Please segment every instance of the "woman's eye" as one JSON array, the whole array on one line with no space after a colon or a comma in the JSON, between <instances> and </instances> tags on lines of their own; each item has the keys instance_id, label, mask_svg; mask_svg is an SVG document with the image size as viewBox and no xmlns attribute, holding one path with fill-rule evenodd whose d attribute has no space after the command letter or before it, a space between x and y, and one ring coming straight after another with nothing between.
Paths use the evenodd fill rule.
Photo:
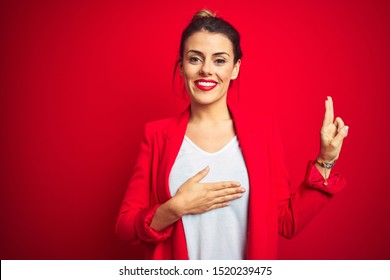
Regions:
<instances>
[{"instance_id":1,"label":"woman's eye","mask_svg":"<svg viewBox=\"0 0 390 280\"><path fill-rule=\"evenodd\" d=\"M220 64L223 64L227 62L223 59L217 59L215 60L216 64L222 65Z\"/></svg>"},{"instance_id":2,"label":"woman's eye","mask_svg":"<svg viewBox=\"0 0 390 280\"><path fill-rule=\"evenodd\" d=\"M200 58L196 57L190 57L189 60L191 63L197 63L201 61Z\"/></svg>"}]
</instances>

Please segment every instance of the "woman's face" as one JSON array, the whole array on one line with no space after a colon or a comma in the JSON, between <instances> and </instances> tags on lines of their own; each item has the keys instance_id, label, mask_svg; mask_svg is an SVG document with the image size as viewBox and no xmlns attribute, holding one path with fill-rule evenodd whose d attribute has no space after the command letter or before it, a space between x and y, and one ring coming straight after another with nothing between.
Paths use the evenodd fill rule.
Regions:
<instances>
[{"instance_id":1,"label":"woman's face","mask_svg":"<svg viewBox=\"0 0 390 280\"><path fill-rule=\"evenodd\" d=\"M226 102L226 94L231 80L237 78L239 72L240 60L234 65L234 60L233 47L231 41L225 36L219 33L212 33L205 31L199 31L190 36L185 42L184 47L183 60L181 66L181 74L184 79L186 89L189 94L192 104L207 105L222 102Z\"/></svg>"}]
</instances>

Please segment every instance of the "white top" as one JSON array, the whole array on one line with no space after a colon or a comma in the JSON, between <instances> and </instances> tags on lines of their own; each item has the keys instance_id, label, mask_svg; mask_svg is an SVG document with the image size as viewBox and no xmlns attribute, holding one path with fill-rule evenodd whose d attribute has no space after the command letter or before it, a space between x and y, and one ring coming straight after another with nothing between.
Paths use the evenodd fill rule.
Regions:
<instances>
[{"instance_id":1,"label":"white top","mask_svg":"<svg viewBox=\"0 0 390 280\"><path fill-rule=\"evenodd\" d=\"M246 167L236 135L226 146L214 153L210 153L203 150L194 144L189 138L185 136L179 152L170 174L169 181L170 192L173 197L181 185L191 177L207 166L210 167L209 174L200 182L237 181L247 190L242 197L235 200L231 201L229 206L212 210L201 214L191 214L183 216L182 220L184 228L189 256L189 260L208 259L244 259L246 247L247 219L248 213L249 181Z\"/></svg>"}]
</instances>

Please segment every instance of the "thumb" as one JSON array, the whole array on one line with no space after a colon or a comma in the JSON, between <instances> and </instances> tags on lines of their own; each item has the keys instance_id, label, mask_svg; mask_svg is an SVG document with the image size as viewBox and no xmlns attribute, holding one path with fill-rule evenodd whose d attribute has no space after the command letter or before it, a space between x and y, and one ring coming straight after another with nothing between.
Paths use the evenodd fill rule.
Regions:
<instances>
[{"instance_id":1,"label":"thumb","mask_svg":"<svg viewBox=\"0 0 390 280\"><path fill-rule=\"evenodd\" d=\"M191 176L190 180L197 183L201 181L204 177L205 178L208 173L210 169L210 167L208 166L196 174L192 177Z\"/></svg>"},{"instance_id":2,"label":"thumb","mask_svg":"<svg viewBox=\"0 0 390 280\"><path fill-rule=\"evenodd\" d=\"M348 126L344 126L338 133L334 138L332 142L333 142L334 146L340 146L343 140L348 134L349 127Z\"/></svg>"}]
</instances>

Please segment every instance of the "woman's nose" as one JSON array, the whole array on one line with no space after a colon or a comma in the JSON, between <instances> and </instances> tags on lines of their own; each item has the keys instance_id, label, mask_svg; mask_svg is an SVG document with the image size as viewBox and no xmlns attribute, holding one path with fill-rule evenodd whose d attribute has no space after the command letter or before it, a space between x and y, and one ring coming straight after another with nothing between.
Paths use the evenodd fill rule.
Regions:
<instances>
[{"instance_id":1,"label":"woman's nose","mask_svg":"<svg viewBox=\"0 0 390 280\"><path fill-rule=\"evenodd\" d=\"M213 74L212 71L212 67L209 62L205 61L202 65L202 66L200 70L200 74L203 76L209 76Z\"/></svg>"}]
</instances>

